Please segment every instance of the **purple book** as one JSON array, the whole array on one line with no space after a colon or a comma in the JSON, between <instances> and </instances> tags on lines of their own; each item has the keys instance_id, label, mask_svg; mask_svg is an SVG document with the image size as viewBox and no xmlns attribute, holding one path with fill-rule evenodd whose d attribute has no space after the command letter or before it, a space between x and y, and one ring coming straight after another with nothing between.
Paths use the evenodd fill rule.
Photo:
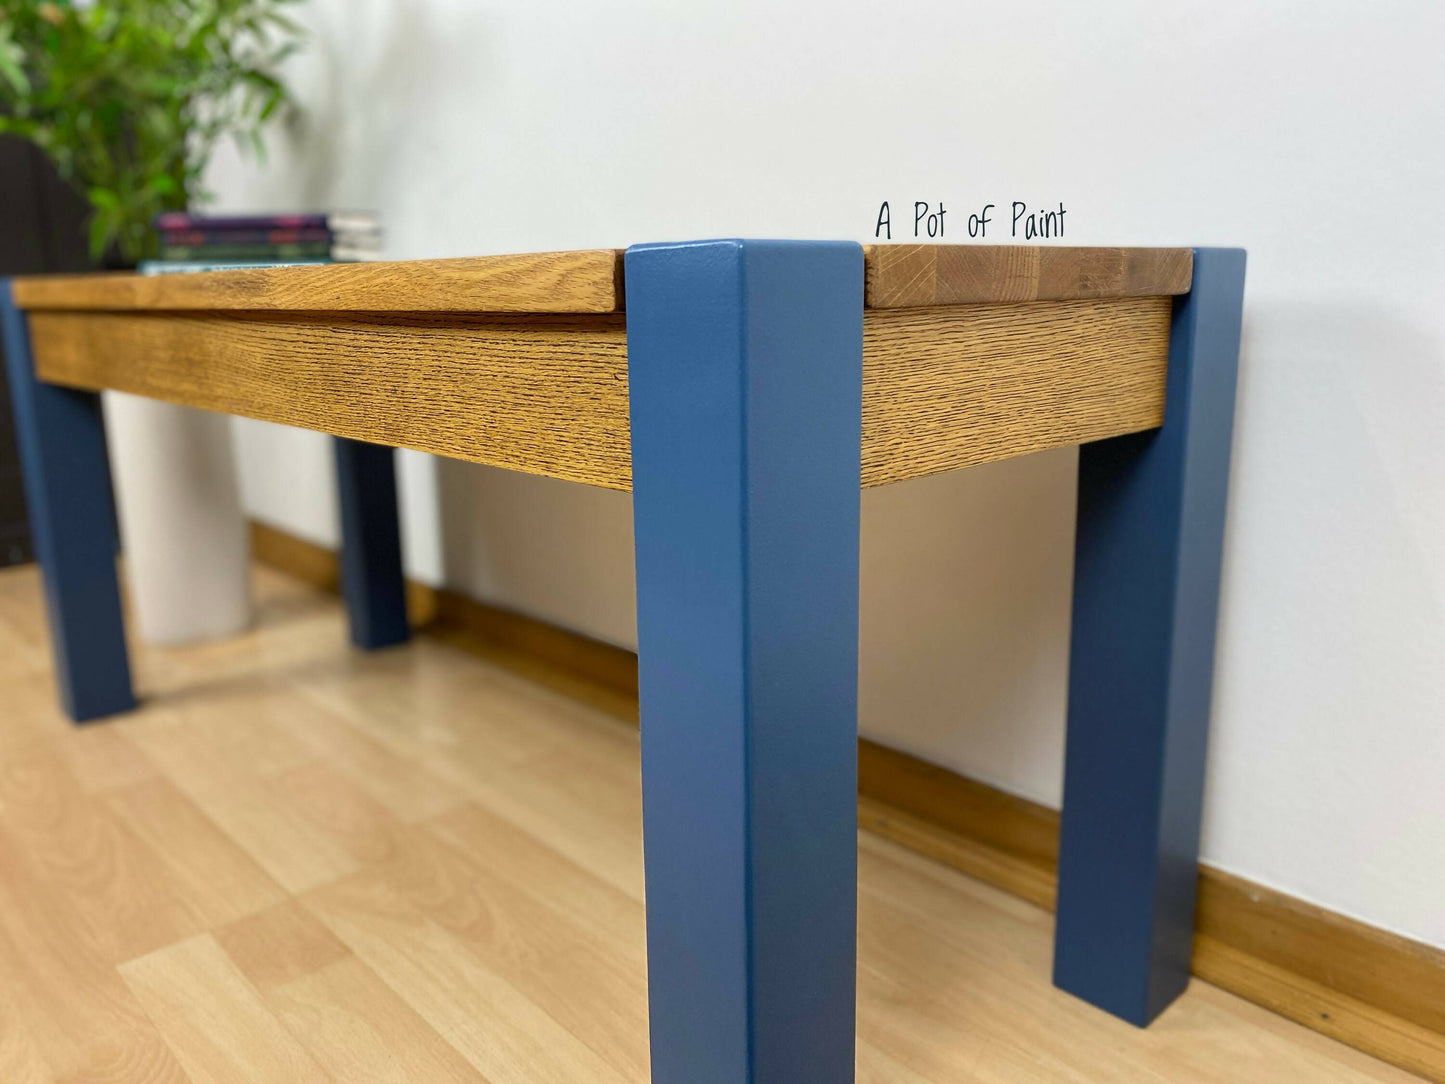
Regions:
<instances>
[{"instance_id":1,"label":"purple book","mask_svg":"<svg viewBox=\"0 0 1445 1084\"><path fill-rule=\"evenodd\" d=\"M314 228L230 229L207 229L179 230L161 229L161 244L166 245L200 246L205 245L269 245L315 243L330 243L335 236L331 230Z\"/></svg>"},{"instance_id":2,"label":"purple book","mask_svg":"<svg viewBox=\"0 0 1445 1084\"><path fill-rule=\"evenodd\" d=\"M326 212L328 213L217 216L195 215L185 212L169 212L158 215L153 223L160 231L227 230L329 230L335 232L370 232L379 230L379 220L375 212Z\"/></svg>"}]
</instances>

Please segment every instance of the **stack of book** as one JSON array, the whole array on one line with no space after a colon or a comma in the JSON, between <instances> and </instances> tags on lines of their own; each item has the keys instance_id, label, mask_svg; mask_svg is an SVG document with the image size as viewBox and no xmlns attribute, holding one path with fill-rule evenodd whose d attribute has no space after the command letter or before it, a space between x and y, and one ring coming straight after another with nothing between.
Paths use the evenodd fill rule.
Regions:
<instances>
[{"instance_id":1,"label":"stack of book","mask_svg":"<svg viewBox=\"0 0 1445 1084\"><path fill-rule=\"evenodd\" d=\"M160 235L160 258L142 270L159 271L211 270L246 267L364 261L380 258L380 233L377 215L369 212L220 216L204 216L172 211L158 216L154 223Z\"/></svg>"}]
</instances>

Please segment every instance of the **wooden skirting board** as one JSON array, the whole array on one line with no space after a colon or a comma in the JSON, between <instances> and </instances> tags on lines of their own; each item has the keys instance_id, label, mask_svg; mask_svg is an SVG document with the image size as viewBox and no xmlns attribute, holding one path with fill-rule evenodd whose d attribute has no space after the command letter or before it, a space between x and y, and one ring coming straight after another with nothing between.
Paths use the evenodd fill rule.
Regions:
<instances>
[{"instance_id":1,"label":"wooden skirting board","mask_svg":"<svg viewBox=\"0 0 1445 1084\"><path fill-rule=\"evenodd\" d=\"M554 625L482 603L455 592L407 581L407 612L413 626L439 639L496 662L629 721L638 721L637 656L631 651L591 639ZM254 520L250 526L253 558L333 594L339 591L339 566L336 552Z\"/></svg>"},{"instance_id":2,"label":"wooden skirting board","mask_svg":"<svg viewBox=\"0 0 1445 1084\"><path fill-rule=\"evenodd\" d=\"M1378 929L1201 864L1193 968L1197 976L1354 1047L1436 1081L1445 1081L1445 952ZM1055 905L1059 813L865 739L860 741L860 825L1049 909Z\"/></svg>"},{"instance_id":3,"label":"wooden skirting board","mask_svg":"<svg viewBox=\"0 0 1445 1084\"><path fill-rule=\"evenodd\" d=\"M1201 866L1193 970L1198 977L1349 1045L1430 1079L1445 1084L1445 952L1389 933L1206 866ZM863 738L859 743L859 826L1052 911L1055 896L1059 813ZM426 632L630 721L638 719L636 654L445 590L413 584L408 597L412 618ZM260 523L251 525L254 557L326 590L337 590L336 553Z\"/></svg>"}]
</instances>

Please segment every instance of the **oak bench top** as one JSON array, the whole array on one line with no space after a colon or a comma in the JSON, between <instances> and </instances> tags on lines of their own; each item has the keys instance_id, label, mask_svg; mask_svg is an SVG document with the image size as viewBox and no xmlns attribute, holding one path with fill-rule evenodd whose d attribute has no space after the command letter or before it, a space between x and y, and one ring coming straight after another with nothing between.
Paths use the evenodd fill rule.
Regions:
<instances>
[{"instance_id":1,"label":"oak bench top","mask_svg":"<svg viewBox=\"0 0 1445 1084\"><path fill-rule=\"evenodd\" d=\"M27 310L145 310L540 313L596 314L623 311L625 294L622 250L600 249L452 259L301 266L164 275L98 274L17 278L14 285L16 305ZM1152 248L889 244L865 246L865 305L870 308L901 308L986 303L1176 295L1189 291L1193 257L1190 249Z\"/></svg>"},{"instance_id":2,"label":"oak bench top","mask_svg":"<svg viewBox=\"0 0 1445 1084\"><path fill-rule=\"evenodd\" d=\"M632 487L623 252L604 249L463 259L289 267L165 275L105 274L16 278L11 296L28 318L35 372L43 381L88 391L113 389L192 406L615 489ZM1190 290L1193 263L1191 249L896 244L864 246L862 481L875 486L1027 453L1153 428L1162 425L1172 297Z\"/></svg>"}]
</instances>

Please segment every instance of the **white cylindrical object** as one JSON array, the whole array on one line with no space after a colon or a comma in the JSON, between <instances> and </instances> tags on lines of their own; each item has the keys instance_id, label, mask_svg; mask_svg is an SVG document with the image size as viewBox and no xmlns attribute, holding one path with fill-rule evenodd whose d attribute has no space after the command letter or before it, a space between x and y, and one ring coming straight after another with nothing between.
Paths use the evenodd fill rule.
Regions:
<instances>
[{"instance_id":1,"label":"white cylindrical object","mask_svg":"<svg viewBox=\"0 0 1445 1084\"><path fill-rule=\"evenodd\" d=\"M106 392L105 399L108 439L131 603L141 637L149 643L174 645L232 634L247 628L251 618L249 533L240 499L230 424L226 416L116 392Z\"/></svg>"}]
</instances>

